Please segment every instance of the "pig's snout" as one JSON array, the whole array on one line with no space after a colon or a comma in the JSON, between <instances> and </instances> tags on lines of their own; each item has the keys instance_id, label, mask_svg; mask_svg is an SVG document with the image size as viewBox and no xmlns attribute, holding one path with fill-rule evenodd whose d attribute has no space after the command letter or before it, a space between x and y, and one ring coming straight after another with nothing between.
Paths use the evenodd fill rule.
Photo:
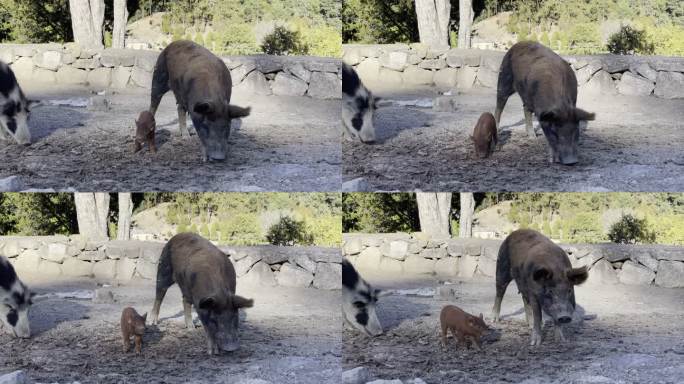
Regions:
<instances>
[{"instance_id":1,"label":"pig's snout","mask_svg":"<svg viewBox=\"0 0 684 384\"><path fill-rule=\"evenodd\" d=\"M562 324L566 324L571 322L572 318L569 316L562 316L557 319L558 323Z\"/></svg>"}]
</instances>

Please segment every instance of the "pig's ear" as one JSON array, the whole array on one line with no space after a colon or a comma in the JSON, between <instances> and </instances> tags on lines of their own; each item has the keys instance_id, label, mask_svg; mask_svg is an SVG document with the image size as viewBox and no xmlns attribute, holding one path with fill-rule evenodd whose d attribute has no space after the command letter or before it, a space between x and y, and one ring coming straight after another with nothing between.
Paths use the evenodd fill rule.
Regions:
<instances>
[{"instance_id":1,"label":"pig's ear","mask_svg":"<svg viewBox=\"0 0 684 384\"><path fill-rule=\"evenodd\" d=\"M202 309L209 310L207 309L212 309L216 306L216 301L214 297L205 297L207 298L202 298L199 302L199 308Z\"/></svg>"},{"instance_id":2,"label":"pig's ear","mask_svg":"<svg viewBox=\"0 0 684 384\"><path fill-rule=\"evenodd\" d=\"M373 102L373 109L378 109L378 103L383 100L381 99L383 98L375 96Z\"/></svg>"},{"instance_id":3,"label":"pig's ear","mask_svg":"<svg viewBox=\"0 0 684 384\"><path fill-rule=\"evenodd\" d=\"M199 102L194 105L193 110L195 112L204 115L209 115L213 113L215 109L212 103L207 101L202 101L204 102Z\"/></svg>"},{"instance_id":4,"label":"pig's ear","mask_svg":"<svg viewBox=\"0 0 684 384\"><path fill-rule=\"evenodd\" d=\"M577 285L581 284L587 280L588 276L588 271L587 266L583 266L578 268L574 268L567 271L566 275L567 275L568 279L573 285Z\"/></svg>"},{"instance_id":5,"label":"pig's ear","mask_svg":"<svg viewBox=\"0 0 684 384\"><path fill-rule=\"evenodd\" d=\"M146 321L147 317L147 312L145 313L141 316L144 322Z\"/></svg>"},{"instance_id":6,"label":"pig's ear","mask_svg":"<svg viewBox=\"0 0 684 384\"><path fill-rule=\"evenodd\" d=\"M542 122L547 122L549 123L557 121L559 119L559 115L557 111L552 110L550 111L546 111L541 113L539 117L539 121Z\"/></svg>"},{"instance_id":7,"label":"pig's ear","mask_svg":"<svg viewBox=\"0 0 684 384\"><path fill-rule=\"evenodd\" d=\"M254 303L253 299L250 299L244 298L240 296L235 295L234 297L233 295L233 304L234 308L238 309L239 308L244 308L253 307L253 303Z\"/></svg>"},{"instance_id":8,"label":"pig's ear","mask_svg":"<svg viewBox=\"0 0 684 384\"><path fill-rule=\"evenodd\" d=\"M587 121L594 120L595 118L595 113L591 113L578 108L576 108L575 111L575 116L577 121Z\"/></svg>"},{"instance_id":9,"label":"pig's ear","mask_svg":"<svg viewBox=\"0 0 684 384\"><path fill-rule=\"evenodd\" d=\"M533 279L536 281L547 280L551 278L552 276L552 272L545 268L540 268L536 270L535 270L533 274Z\"/></svg>"},{"instance_id":10,"label":"pig's ear","mask_svg":"<svg viewBox=\"0 0 684 384\"><path fill-rule=\"evenodd\" d=\"M233 118L240 118L244 117L249 116L249 115L251 111L251 107L243 108L238 106L232 105L228 105L228 109L230 117Z\"/></svg>"}]
</instances>

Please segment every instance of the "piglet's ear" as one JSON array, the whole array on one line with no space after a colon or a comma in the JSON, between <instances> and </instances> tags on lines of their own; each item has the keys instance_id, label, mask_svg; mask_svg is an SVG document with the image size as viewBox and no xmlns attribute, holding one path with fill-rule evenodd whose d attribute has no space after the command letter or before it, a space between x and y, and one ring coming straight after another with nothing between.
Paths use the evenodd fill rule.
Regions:
<instances>
[{"instance_id":1,"label":"piglet's ear","mask_svg":"<svg viewBox=\"0 0 684 384\"><path fill-rule=\"evenodd\" d=\"M234 308L238 309L239 308L244 308L253 307L254 302L253 299L250 299L244 298L240 296L235 295L234 297L233 295L233 304Z\"/></svg>"},{"instance_id":2,"label":"piglet's ear","mask_svg":"<svg viewBox=\"0 0 684 384\"><path fill-rule=\"evenodd\" d=\"M147 318L147 313L145 313L141 316L143 320L145 322Z\"/></svg>"},{"instance_id":3,"label":"piglet's ear","mask_svg":"<svg viewBox=\"0 0 684 384\"><path fill-rule=\"evenodd\" d=\"M251 107L249 107L243 108L238 106L232 105L228 105L228 111L231 118L240 118L244 117L249 116L249 115L251 111Z\"/></svg>"}]
</instances>

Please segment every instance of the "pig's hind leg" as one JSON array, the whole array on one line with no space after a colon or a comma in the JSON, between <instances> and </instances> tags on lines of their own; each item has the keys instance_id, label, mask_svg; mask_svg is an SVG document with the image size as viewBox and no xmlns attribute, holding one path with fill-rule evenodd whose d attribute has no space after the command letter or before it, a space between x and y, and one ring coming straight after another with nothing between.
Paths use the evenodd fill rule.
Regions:
<instances>
[{"instance_id":1,"label":"pig's hind leg","mask_svg":"<svg viewBox=\"0 0 684 384\"><path fill-rule=\"evenodd\" d=\"M170 258L170 252L167 245L163 249L159 261L157 275L155 300L151 314L151 324L157 324L158 322L159 313L161 304L169 287L174 284L173 275L173 271Z\"/></svg>"},{"instance_id":2,"label":"pig's hind leg","mask_svg":"<svg viewBox=\"0 0 684 384\"><path fill-rule=\"evenodd\" d=\"M497 259L496 276L496 293L495 302L492 311L492 322L498 322L500 313L502 299L508 286L512 279L510 264L510 258L508 252L507 242L505 240L499 250Z\"/></svg>"}]
</instances>

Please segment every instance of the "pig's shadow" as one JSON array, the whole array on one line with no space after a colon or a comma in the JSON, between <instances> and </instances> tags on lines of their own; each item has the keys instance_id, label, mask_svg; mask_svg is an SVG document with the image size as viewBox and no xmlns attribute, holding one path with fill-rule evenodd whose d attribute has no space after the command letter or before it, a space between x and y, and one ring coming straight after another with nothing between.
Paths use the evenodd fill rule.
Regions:
<instances>
[{"instance_id":1,"label":"pig's shadow","mask_svg":"<svg viewBox=\"0 0 684 384\"><path fill-rule=\"evenodd\" d=\"M59 323L65 322L82 320L87 318L88 307L77 300L72 300L57 298L49 298L51 299L36 301L29 312L29 319L31 326L31 331L32 335L39 335L49 330L57 327Z\"/></svg>"},{"instance_id":2,"label":"pig's shadow","mask_svg":"<svg viewBox=\"0 0 684 384\"><path fill-rule=\"evenodd\" d=\"M380 299L376 307L376 311L379 320L385 330L391 329L397 327L404 321L423 317L429 314L430 306L416 301L421 299L417 297L409 299L407 296L391 295Z\"/></svg>"},{"instance_id":3,"label":"pig's shadow","mask_svg":"<svg viewBox=\"0 0 684 384\"><path fill-rule=\"evenodd\" d=\"M379 108L375 113L374 118L374 125L376 133L376 144L382 144L390 139L399 135L401 131L415 129L432 125L433 116L421 110L422 108L407 106L403 106L387 105L389 106Z\"/></svg>"},{"instance_id":4,"label":"pig's shadow","mask_svg":"<svg viewBox=\"0 0 684 384\"><path fill-rule=\"evenodd\" d=\"M503 145L508 142L512 135L512 129L519 126L522 126L524 132L524 124L525 122L523 118L517 122L499 127L498 146Z\"/></svg>"}]
</instances>

